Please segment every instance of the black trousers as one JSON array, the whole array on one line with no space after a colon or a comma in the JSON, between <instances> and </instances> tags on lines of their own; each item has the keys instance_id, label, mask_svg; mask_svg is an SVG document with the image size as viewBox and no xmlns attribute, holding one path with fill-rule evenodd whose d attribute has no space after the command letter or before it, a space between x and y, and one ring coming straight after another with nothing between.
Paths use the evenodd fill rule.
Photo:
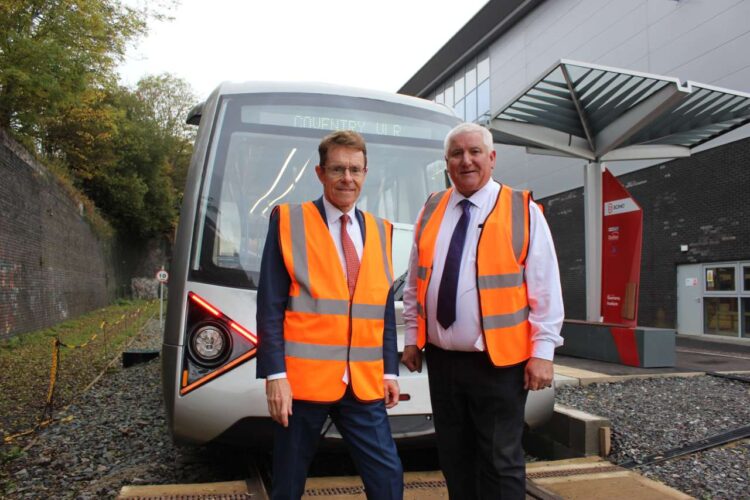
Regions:
<instances>
[{"instance_id":1,"label":"black trousers","mask_svg":"<svg viewBox=\"0 0 750 500\"><path fill-rule=\"evenodd\" d=\"M501 368L494 367L486 353L448 351L427 343L426 351L430 392L435 424L440 465L446 480L449 496L453 500L494 499L525 499L525 460L522 444L524 413L527 391L523 389L525 363Z\"/></svg>"}]
</instances>

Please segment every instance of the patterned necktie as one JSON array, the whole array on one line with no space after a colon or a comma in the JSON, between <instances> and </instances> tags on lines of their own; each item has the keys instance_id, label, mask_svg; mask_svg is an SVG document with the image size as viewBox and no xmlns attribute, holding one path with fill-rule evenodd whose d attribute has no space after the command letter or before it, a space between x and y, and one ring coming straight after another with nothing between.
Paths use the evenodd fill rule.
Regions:
<instances>
[{"instance_id":1,"label":"patterned necktie","mask_svg":"<svg viewBox=\"0 0 750 500\"><path fill-rule=\"evenodd\" d=\"M340 218L341 222L341 241L346 264L346 268L347 284L349 289L350 297L353 296L354 291L357 280L360 264L359 258L357 254L356 249L348 233L347 228L349 220L349 216L347 214L343 214Z\"/></svg>"},{"instance_id":2,"label":"patterned necktie","mask_svg":"<svg viewBox=\"0 0 750 500\"><path fill-rule=\"evenodd\" d=\"M463 249L470 218L469 210L471 203L467 198L460 202L462 214L455 228L451 238L439 287L437 305L437 320L445 330L452 325L456 318L456 303L458 280Z\"/></svg>"}]
</instances>

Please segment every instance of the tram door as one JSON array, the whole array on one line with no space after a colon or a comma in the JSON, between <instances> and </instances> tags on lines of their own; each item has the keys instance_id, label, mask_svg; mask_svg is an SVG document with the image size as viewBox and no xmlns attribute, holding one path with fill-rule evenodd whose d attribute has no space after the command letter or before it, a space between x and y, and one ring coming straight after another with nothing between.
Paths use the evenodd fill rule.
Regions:
<instances>
[{"instance_id":1,"label":"tram door","mask_svg":"<svg viewBox=\"0 0 750 500\"><path fill-rule=\"evenodd\" d=\"M677 266L677 332L681 334L691 334L695 335L704 333L703 320L703 307L702 298L703 292L701 264L691 264Z\"/></svg>"}]
</instances>

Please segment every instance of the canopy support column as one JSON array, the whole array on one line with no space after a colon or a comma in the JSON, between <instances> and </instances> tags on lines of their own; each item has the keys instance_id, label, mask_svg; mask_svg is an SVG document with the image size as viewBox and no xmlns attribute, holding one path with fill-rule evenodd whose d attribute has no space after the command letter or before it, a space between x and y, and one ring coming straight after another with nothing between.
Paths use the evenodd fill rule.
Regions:
<instances>
[{"instance_id":1,"label":"canopy support column","mask_svg":"<svg viewBox=\"0 0 750 500\"><path fill-rule=\"evenodd\" d=\"M602 189L602 170L600 162L591 162L584 166L584 196L586 279L586 321L601 322L601 315L602 239L603 200Z\"/></svg>"}]
</instances>

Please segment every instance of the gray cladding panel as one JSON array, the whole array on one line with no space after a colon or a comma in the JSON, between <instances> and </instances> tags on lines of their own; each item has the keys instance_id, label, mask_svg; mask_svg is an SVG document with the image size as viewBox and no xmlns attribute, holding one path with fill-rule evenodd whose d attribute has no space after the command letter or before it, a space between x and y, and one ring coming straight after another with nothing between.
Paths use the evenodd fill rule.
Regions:
<instances>
[{"instance_id":1,"label":"gray cladding panel","mask_svg":"<svg viewBox=\"0 0 750 500\"><path fill-rule=\"evenodd\" d=\"M737 78L735 75L750 67L750 62L747 57L737 57L748 51L750 44L750 31L749 31L723 45L692 59L685 64L676 68L673 72L676 75L689 75L696 74L707 75L706 79L698 80L704 83L744 91L750 91L750 81L746 78Z\"/></svg>"},{"instance_id":2,"label":"gray cladding panel","mask_svg":"<svg viewBox=\"0 0 750 500\"><path fill-rule=\"evenodd\" d=\"M654 73L669 74L673 73L679 68L694 59L713 51L750 30L750 2L743 1L721 12L722 7L718 5L699 13L703 15L702 22L680 36L672 39L662 47L652 48L650 53L652 69ZM683 78L701 81L707 81L717 75L705 74L699 75L678 75ZM720 74L724 72L721 60L717 62L716 71ZM733 54L732 57L744 57L739 54Z\"/></svg>"},{"instance_id":3,"label":"gray cladding panel","mask_svg":"<svg viewBox=\"0 0 750 500\"><path fill-rule=\"evenodd\" d=\"M690 2L682 2L655 0L648 0L649 42L652 50L657 50L688 34L710 19L742 2L744 0L694 0Z\"/></svg>"}]
</instances>

